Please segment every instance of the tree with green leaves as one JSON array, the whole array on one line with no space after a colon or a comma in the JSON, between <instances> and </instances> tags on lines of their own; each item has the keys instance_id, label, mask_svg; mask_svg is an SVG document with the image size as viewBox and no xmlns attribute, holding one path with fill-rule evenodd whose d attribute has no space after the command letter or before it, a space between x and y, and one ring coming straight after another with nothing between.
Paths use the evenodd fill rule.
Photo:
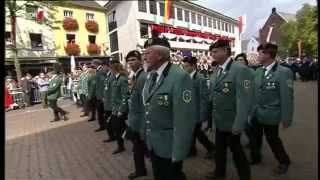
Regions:
<instances>
[{"instance_id":1,"label":"tree with green leaves","mask_svg":"<svg viewBox=\"0 0 320 180\"><path fill-rule=\"evenodd\" d=\"M41 8L45 8L49 11L46 12L48 16L41 22L39 23L44 23L44 24L53 28L56 28L54 27L55 19L54 14L57 10L56 11L55 5L63 5L65 1L59 0L61 1L41 1L43 0L33 1L29 0L16 2L18 1L15 0L6 0L5 2L6 14L9 19L10 17L11 31L11 37L12 43L11 47L10 47L13 52L13 54L14 64L17 76L18 84L21 85L20 80L21 82L21 69L19 60L18 55L18 51L16 39L16 21L18 17L25 17L26 15L26 8L28 5L37 7Z\"/></svg>"},{"instance_id":2,"label":"tree with green leaves","mask_svg":"<svg viewBox=\"0 0 320 180\"><path fill-rule=\"evenodd\" d=\"M318 56L318 49L317 26L318 22L317 13L317 7L308 4L304 4L302 8L297 12L296 17L296 21L291 21L287 23L282 24L280 28L281 36L279 47L279 51L280 55L293 56L298 56L298 46L299 40L301 43L302 53L311 56Z\"/></svg>"}]
</instances>

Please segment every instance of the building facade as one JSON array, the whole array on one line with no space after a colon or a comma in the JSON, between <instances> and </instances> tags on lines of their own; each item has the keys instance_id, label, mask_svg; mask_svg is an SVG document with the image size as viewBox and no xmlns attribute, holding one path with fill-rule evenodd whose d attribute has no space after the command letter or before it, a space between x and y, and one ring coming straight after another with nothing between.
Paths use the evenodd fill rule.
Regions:
<instances>
[{"instance_id":1,"label":"building facade","mask_svg":"<svg viewBox=\"0 0 320 180\"><path fill-rule=\"evenodd\" d=\"M158 32L163 36L168 38L173 51L188 50L192 51L195 54L201 54L208 55L208 49L211 43L218 39L224 38L231 41L233 55L241 52L241 44L239 39L238 24L237 20L201 6L188 1L172 1L170 18L166 23L164 20L164 1L141 1L109 1L105 6L107 10L109 32L108 34L110 41L110 51L114 58L119 58L122 63L125 55L131 50L136 49L141 49L147 38L151 37L151 31L154 30Z\"/></svg>"},{"instance_id":2,"label":"building facade","mask_svg":"<svg viewBox=\"0 0 320 180\"><path fill-rule=\"evenodd\" d=\"M94 58L100 59L104 59L110 54L109 47L109 39L107 35L107 28L106 13L105 9L94 1L71 1L61 6L57 6L57 10L55 14L55 17L57 21L57 26L58 28L54 30L55 37L55 41L57 46L56 54L57 58L66 68L70 68L70 58L72 55L75 57L76 65L77 66L84 62L90 61ZM86 23L91 23L89 25ZM78 50L75 49L78 47Z\"/></svg>"},{"instance_id":3,"label":"building facade","mask_svg":"<svg viewBox=\"0 0 320 180\"><path fill-rule=\"evenodd\" d=\"M20 63L21 69L23 74L27 72L31 72L42 70L56 62L55 55L55 40L54 33L51 27L45 23L40 23L36 21L36 17L39 6L38 8L34 2L29 4L25 1L16 1L17 5L25 7L17 14L16 21L16 44L17 52L16 56ZM6 75L10 75L15 76L14 57L14 52L12 49L12 39L11 21L7 7L6 7L5 30L5 59ZM44 8L44 11L49 11L49 8Z\"/></svg>"},{"instance_id":4,"label":"building facade","mask_svg":"<svg viewBox=\"0 0 320 180\"><path fill-rule=\"evenodd\" d=\"M275 9L277 8L272 8L272 12L263 26L259 31L259 35L260 43L270 42L273 43L278 44L281 37L281 35L280 28L283 23L286 23L290 21L295 21L296 19L295 15L293 14L281 12L279 12Z\"/></svg>"}]
</instances>

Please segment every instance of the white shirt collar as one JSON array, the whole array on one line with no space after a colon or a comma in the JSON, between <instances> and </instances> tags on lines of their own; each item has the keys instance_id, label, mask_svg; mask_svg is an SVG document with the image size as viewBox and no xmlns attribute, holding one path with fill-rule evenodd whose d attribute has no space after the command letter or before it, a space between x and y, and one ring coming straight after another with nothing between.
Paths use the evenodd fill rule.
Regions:
<instances>
[{"instance_id":1,"label":"white shirt collar","mask_svg":"<svg viewBox=\"0 0 320 180\"><path fill-rule=\"evenodd\" d=\"M274 62L267 66L268 67L263 66L263 68L266 68L265 75L268 74L275 64L276 63L274 60Z\"/></svg>"},{"instance_id":2,"label":"white shirt collar","mask_svg":"<svg viewBox=\"0 0 320 180\"><path fill-rule=\"evenodd\" d=\"M158 75L157 78L157 82L159 80L164 70L168 64L170 62L167 61L163 63L156 71Z\"/></svg>"},{"instance_id":3,"label":"white shirt collar","mask_svg":"<svg viewBox=\"0 0 320 180\"><path fill-rule=\"evenodd\" d=\"M117 79L120 75L120 73L117 73L116 76Z\"/></svg>"},{"instance_id":4,"label":"white shirt collar","mask_svg":"<svg viewBox=\"0 0 320 180\"><path fill-rule=\"evenodd\" d=\"M218 66L223 69L221 70L224 71L225 71L226 67L231 60L231 57L229 57L224 63L224 64Z\"/></svg>"},{"instance_id":5,"label":"white shirt collar","mask_svg":"<svg viewBox=\"0 0 320 180\"><path fill-rule=\"evenodd\" d=\"M144 69L140 68L134 73L134 76L137 76L140 71Z\"/></svg>"},{"instance_id":6,"label":"white shirt collar","mask_svg":"<svg viewBox=\"0 0 320 180\"><path fill-rule=\"evenodd\" d=\"M196 70L195 70L190 73L190 77L193 78L196 72Z\"/></svg>"}]
</instances>

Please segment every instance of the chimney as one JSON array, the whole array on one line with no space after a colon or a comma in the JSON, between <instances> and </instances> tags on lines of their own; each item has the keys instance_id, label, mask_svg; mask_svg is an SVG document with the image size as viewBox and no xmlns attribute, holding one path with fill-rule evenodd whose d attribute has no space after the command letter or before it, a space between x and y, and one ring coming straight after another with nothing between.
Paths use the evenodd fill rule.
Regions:
<instances>
[{"instance_id":1,"label":"chimney","mask_svg":"<svg viewBox=\"0 0 320 180\"><path fill-rule=\"evenodd\" d=\"M274 6L272 9L272 13L276 13L276 8Z\"/></svg>"}]
</instances>

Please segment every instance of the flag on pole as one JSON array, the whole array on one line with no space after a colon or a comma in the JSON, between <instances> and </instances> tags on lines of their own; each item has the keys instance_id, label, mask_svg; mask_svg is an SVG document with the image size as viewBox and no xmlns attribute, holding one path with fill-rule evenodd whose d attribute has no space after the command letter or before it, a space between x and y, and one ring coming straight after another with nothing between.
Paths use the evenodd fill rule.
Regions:
<instances>
[{"instance_id":1,"label":"flag on pole","mask_svg":"<svg viewBox=\"0 0 320 180\"><path fill-rule=\"evenodd\" d=\"M239 35L245 32L246 30L246 25L247 21L246 23L247 20L246 15L243 15L239 17L238 20Z\"/></svg>"},{"instance_id":2,"label":"flag on pole","mask_svg":"<svg viewBox=\"0 0 320 180\"><path fill-rule=\"evenodd\" d=\"M36 15L36 19L38 22L42 22L44 19L44 10L40 8L39 8Z\"/></svg>"},{"instance_id":3,"label":"flag on pole","mask_svg":"<svg viewBox=\"0 0 320 180\"><path fill-rule=\"evenodd\" d=\"M167 23L168 19L169 21L171 10L171 0L165 0L164 3L164 22Z\"/></svg>"},{"instance_id":4,"label":"flag on pole","mask_svg":"<svg viewBox=\"0 0 320 180\"><path fill-rule=\"evenodd\" d=\"M70 61L71 67L71 72L74 72L76 67L75 61L75 57L72 55L70 60L71 62Z\"/></svg>"},{"instance_id":5,"label":"flag on pole","mask_svg":"<svg viewBox=\"0 0 320 180\"><path fill-rule=\"evenodd\" d=\"M273 26L272 25L269 27L269 31L266 39L266 42L270 42L271 35L273 30Z\"/></svg>"}]
</instances>

